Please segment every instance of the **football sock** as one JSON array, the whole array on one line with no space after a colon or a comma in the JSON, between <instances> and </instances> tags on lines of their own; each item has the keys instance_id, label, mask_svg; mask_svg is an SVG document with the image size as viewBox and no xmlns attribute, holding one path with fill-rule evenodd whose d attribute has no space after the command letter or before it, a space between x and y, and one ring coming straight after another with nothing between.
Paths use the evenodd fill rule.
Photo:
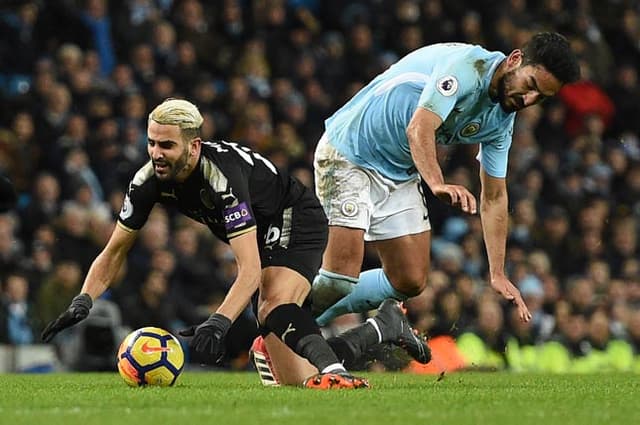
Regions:
<instances>
[{"instance_id":1,"label":"football sock","mask_svg":"<svg viewBox=\"0 0 640 425\"><path fill-rule=\"evenodd\" d=\"M359 283L355 285L353 291L349 294L330 307L315 320L319 326L325 326L338 316L349 313L362 313L377 308L381 302L388 298L392 298L401 301L405 301L408 297L395 289L381 268L366 271L360 274Z\"/></svg>"},{"instance_id":2,"label":"football sock","mask_svg":"<svg viewBox=\"0 0 640 425\"><path fill-rule=\"evenodd\" d=\"M334 304L342 298L350 293L358 282L358 278L328 271L321 268L315 277L313 283L310 297L312 300L312 312L314 316L319 316L327 308Z\"/></svg>"},{"instance_id":3,"label":"football sock","mask_svg":"<svg viewBox=\"0 0 640 425\"><path fill-rule=\"evenodd\" d=\"M355 361L359 359L364 354L366 350L375 345L383 342L383 337L378 323L373 317L366 320L366 322L335 337L329 338L327 341L340 360L343 362L344 366L348 369L352 368Z\"/></svg>"},{"instance_id":4,"label":"football sock","mask_svg":"<svg viewBox=\"0 0 640 425\"><path fill-rule=\"evenodd\" d=\"M291 303L278 306L270 312L265 321L265 326L279 338L296 353L305 358L321 372L344 372L345 370L334 352L321 334L318 326L309 312L296 304Z\"/></svg>"},{"instance_id":5,"label":"football sock","mask_svg":"<svg viewBox=\"0 0 640 425\"><path fill-rule=\"evenodd\" d=\"M340 274L329 271L321 268L315 278L313 284L316 285L330 285L342 288L344 288L345 292L350 292L353 286L358 283L358 278Z\"/></svg>"}]
</instances>

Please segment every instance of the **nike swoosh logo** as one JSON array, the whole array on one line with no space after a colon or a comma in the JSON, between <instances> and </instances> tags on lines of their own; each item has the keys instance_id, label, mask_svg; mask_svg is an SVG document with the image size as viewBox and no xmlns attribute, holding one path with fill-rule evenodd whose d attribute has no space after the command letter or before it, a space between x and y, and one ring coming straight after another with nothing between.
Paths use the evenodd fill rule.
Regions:
<instances>
[{"instance_id":1,"label":"nike swoosh logo","mask_svg":"<svg viewBox=\"0 0 640 425\"><path fill-rule=\"evenodd\" d=\"M149 346L147 341L141 346L141 351L145 354L150 354L158 352L170 352L172 348L168 347L165 347Z\"/></svg>"}]
</instances>

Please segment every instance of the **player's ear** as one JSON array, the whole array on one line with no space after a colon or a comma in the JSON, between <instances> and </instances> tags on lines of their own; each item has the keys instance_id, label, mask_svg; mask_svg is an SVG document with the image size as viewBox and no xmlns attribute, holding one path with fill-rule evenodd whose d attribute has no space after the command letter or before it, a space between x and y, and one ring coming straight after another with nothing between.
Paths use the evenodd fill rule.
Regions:
<instances>
[{"instance_id":1,"label":"player's ear","mask_svg":"<svg viewBox=\"0 0 640 425\"><path fill-rule=\"evenodd\" d=\"M198 136L197 138L193 139L190 144L190 155L192 156L196 156L199 154L201 146L201 140Z\"/></svg>"},{"instance_id":2,"label":"player's ear","mask_svg":"<svg viewBox=\"0 0 640 425\"><path fill-rule=\"evenodd\" d=\"M520 49L516 49L511 52L507 58L507 63L509 70L512 70L517 68L522 64L523 60L523 53Z\"/></svg>"}]
</instances>

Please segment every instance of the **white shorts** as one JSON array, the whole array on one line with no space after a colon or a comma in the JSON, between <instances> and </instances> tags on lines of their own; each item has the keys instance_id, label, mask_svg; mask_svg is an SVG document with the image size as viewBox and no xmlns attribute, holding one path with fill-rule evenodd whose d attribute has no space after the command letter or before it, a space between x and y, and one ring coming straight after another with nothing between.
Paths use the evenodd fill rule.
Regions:
<instances>
[{"instance_id":1,"label":"white shorts","mask_svg":"<svg viewBox=\"0 0 640 425\"><path fill-rule=\"evenodd\" d=\"M420 233L431 230L425 199L422 193L419 178L405 182L395 182L384 177L375 171L360 167L350 162L329 143L327 135L323 134L316 148L314 159L315 183L316 194L320 200L329 221L329 225L335 225L365 230L364 240L368 241L385 240L407 235Z\"/></svg>"}]
</instances>

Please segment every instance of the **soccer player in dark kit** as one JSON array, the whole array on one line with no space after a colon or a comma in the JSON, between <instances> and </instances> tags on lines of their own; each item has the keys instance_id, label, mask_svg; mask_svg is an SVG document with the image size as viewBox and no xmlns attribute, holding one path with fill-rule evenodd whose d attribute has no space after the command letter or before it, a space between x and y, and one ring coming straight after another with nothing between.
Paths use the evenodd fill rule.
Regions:
<instances>
[{"instance_id":1,"label":"soccer player in dark kit","mask_svg":"<svg viewBox=\"0 0 640 425\"><path fill-rule=\"evenodd\" d=\"M180 333L184 336L192 336L191 348L218 362L224 354L224 339L232 323L248 305L254 293L258 291L257 314L273 363L277 362L280 353L284 353L280 384L304 384L311 388L367 388L367 379L353 377L343 366L344 355L338 355L324 338L310 312L301 307L310 290L310 283L318 270L327 238L327 219L313 192L259 154L235 143L223 141L209 142L200 140L200 129L203 119L196 106L186 100L168 99L153 109L148 118L148 152L151 160L137 171L130 184L115 228L108 243L92 264L79 295L75 297L69 308L45 328L41 337L47 342L60 331L86 318L94 300L101 295L114 279L136 238L137 232L145 223L155 202L169 206L207 226L220 239L230 244L238 266L238 274L220 307L203 323ZM404 340L407 336L394 328L406 329L405 317L394 310L378 312L382 338L375 342ZM351 342L338 345L360 353L365 339L351 336ZM408 343L420 344L416 338Z\"/></svg>"}]
</instances>

